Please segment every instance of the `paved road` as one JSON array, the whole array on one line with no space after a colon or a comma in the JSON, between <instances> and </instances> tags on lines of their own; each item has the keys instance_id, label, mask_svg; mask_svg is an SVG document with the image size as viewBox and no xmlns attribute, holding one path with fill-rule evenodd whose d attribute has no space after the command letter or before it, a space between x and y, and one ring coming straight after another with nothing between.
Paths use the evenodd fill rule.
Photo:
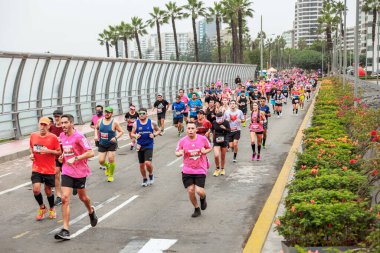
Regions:
<instances>
[{"instance_id":1,"label":"paved road","mask_svg":"<svg viewBox=\"0 0 380 253\"><path fill-rule=\"evenodd\" d=\"M78 235L70 241L60 242L53 239L53 231L61 226L61 212L59 207L56 220L35 221L37 206L31 190L30 179L31 163L27 157L1 164L0 173L0 223L2 224L0 234L0 252L84 252L157 252L152 250L159 248L158 244L168 244L161 247L169 252L224 252L228 253L241 252L247 238L276 179L300 124L306 111L302 111L298 117L291 114L291 104L284 108L284 117L280 119L272 117L269 124L269 135L267 146L262 155L263 161L250 162L251 150L247 127L243 131L237 163L232 164L232 153L228 153L228 162L226 168L226 176L216 178L211 176L214 168L213 162L206 183L208 206L200 218L195 219L190 217L193 210L181 181L180 170L182 160L175 157L174 152L178 139L174 127L169 128L164 136L156 139L156 146L153 157L156 180L155 185L145 188L140 186L142 180L139 174L136 151L129 151L128 140L124 140L119 144L122 148L118 150L115 181L109 184L102 172L98 168L97 160L89 161L93 173L88 180L88 194L98 208L97 213L100 221L95 228L85 229L89 222L85 208L76 196L72 198L71 205L71 220L77 221L70 228L71 235ZM174 241L162 240L158 241L153 239L170 239ZM209 159L213 161L211 152Z\"/></svg>"}]
</instances>

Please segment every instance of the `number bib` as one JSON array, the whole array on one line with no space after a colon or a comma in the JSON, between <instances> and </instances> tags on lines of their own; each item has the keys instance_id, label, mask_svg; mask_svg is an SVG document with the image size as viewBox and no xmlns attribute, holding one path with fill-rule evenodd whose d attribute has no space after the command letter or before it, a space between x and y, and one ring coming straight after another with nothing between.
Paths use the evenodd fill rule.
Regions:
<instances>
[{"instance_id":1,"label":"number bib","mask_svg":"<svg viewBox=\"0 0 380 253\"><path fill-rule=\"evenodd\" d=\"M219 143L223 143L224 141L224 136L220 136L216 138L216 142Z\"/></svg>"}]
</instances>

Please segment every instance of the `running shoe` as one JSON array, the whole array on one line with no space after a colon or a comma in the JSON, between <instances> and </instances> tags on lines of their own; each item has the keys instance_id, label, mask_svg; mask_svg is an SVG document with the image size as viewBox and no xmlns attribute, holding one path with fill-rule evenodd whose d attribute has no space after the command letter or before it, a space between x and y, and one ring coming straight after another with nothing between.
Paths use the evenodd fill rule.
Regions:
<instances>
[{"instance_id":1,"label":"running shoe","mask_svg":"<svg viewBox=\"0 0 380 253\"><path fill-rule=\"evenodd\" d=\"M154 183L154 178L155 180L154 175L149 175L149 178L148 185L153 185Z\"/></svg>"},{"instance_id":2,"label":"running shoe","mask_svg":"<svg viewBox=\"0 0 380 253\"><path fill-rule=\"evenodd\" d=\"M147 179L143 179L143 183L140 185L143 187L147 187L148 185L148 180Z\"/></svg>"},{"instance_id":3,"label":"running shoe","mask_svg":"<svg viewBox=\"0 0 380 253\"><path fill-rule=\"evenodd\" d=\"M94 206L91 206L91 207L93 211L90 215L89 213L90 221L90 223L92 227L95 227L97 224L98 220Z\"/></svg>"},{"instance_id":4,"label":"running shoe","mask_svg":"<svg viewBox=\"0 0 380 253\"><path fill-rule=\"evenodd\" d=\"M104 166L100 166L99 169L101 170L105 170L107 168Z\"/></svg>"},{"instance_id":5,"label":"running shoe","mask_svg":"<svg viewBox=\"0 0 380 253\"><path fill-rule=\"evenodd\" d=\"M181 132L178 132L178 135L176 136L180 137L181 136Z\"/></svg>"},{"instance_id":6,"label":"running shoe","mask_svg":"<svg viewBox=\"0 0 380 253\"><path fill-rule=\"evenodd\" d=\"M280 118L279 114L277 117L278 118Z\"/></svg>"},{"instance_id":7,"label":"running shoe","mask_svg":"<svg viewBox=\"0 0 380 253\"><path fill-rule=\"evenodd\" d=\"M131 144L130 150L133 150L134 148L133 144L132 146Z\"/></svg>"},{"instance_id":8,"label":"running shoe","mask_svg":"<svg viewBox=\"0 0 380 253\"><path fill-rule=\"evenodd\" d=\"M282 111L280 114L280 117L284 116L283 115Z\"/></svg>"},{"instance_id":9,"label":"running shoe","mask_svg":"<svg viewBox=\"0 0 380 253\"><path fill-rule=\"evenodd\" d=\"M259 155L258 154L256 160L259 161L261 161L261 156Z\"/></svg>"},{"instance_id":10,"label":"running shoe","mask_svg":"<svg viewBox=\"0 0 380 253\"><path fill-rule=\"evenodd\" d=\"M262 144L263 149L266 149L265 144Z\"/></svg>"},{"instance_id":11,"label":"running shoe","mask_svg":"<svg viewBox=\"0 0 380 253\"><path fill-rule=\"evenodd\" d=\"M201 206L201 210L205 210L207 207L206 194L203 199L201 197L200 200Z\"/></svg>"},{"instance_id":12,"label":"running shoe","mask_svg":"<svg viewBox=\"0 0 380 253\"><path fill-rule=\"evenodd\" d=\"M114 180L113 176L108 176L107 181L108 182L113 182Z\"/></svg>"},{"instance_id":13,"label":"running shoe","mask_svg":"<svg viewBox=\"0 0 380 253\"><path fill-rule=\"evenodd\" d=\"M242 125L244 127L246 127L246 122L243 122Z\"/></svg>"},{"instance_id":14,"label":"running shoe","mask_svg":"<svg viewBox=\"0 0 380 253\"><path fill-rule=\"evenodd\" d=\"M43 219L44 219L45 215L47 211L47 210L46 206L45 208L41 208L41 206L38 210L38 213L36 217L36 220L39 221Z\"/></svg>"},{"instance_id":15,"label":"running shoe","mask_svg":"<svg viewBox=\"0 0 380 253\"><path fill-rule=\"evenodd\" d=\"M220 170L218 169L216 169L213 174L213 176L218 177L220 173Z\"/></svg>"},{"instance_id":16,"label":"running shoe","mask_svg":"<svg viewBox=\"0 0 380 253\"><path fill-rule=\"evenodd\" d=\"M56 206L58 206L62 204L62 200L61 197L57 197L54 204Z\"/></svg>"},{"instance_id":17,"label":"running shoe","mask_svg":"<svg viewBox=\"0 0 380 253\"><path fill-rule=\"evenodd\" d=\"M220 174L222 176L226 175L225 174L225 169L221 169Z\"/></svg>"},{"instance_id":18,"label":"running shoe","mask_svg":"<svg viewBox=\"0 0 380 253\"><path fill-rule=\"evenodd\" d=\"M75 188L73 188L73 194L74 196L77 195L77 189Z\"/></svg>"},{"instance_id":19,"label":"running shoe","mask_svg":"<svg viewBox=\"0 0 380 253\"><path fill-rule=\"evenodd\" d=\"M191 217L195 218L201 215L201 212L199 207L197 208L196 209L195 207L194 212L191 216Z\"/></svg>"},{"instance_id":20,"label":"running shoe","mask_svg":"<svg viewBox=\"0 0 380 253\"><path fill-rule=\"evenodd\" d=\"M58 240L62 239L63 240L70 240L70 232L67 230L62 228L61 231L55 234L54 238Z\"/></svg>"},{"instance_id":21,"label":"running shoe","mask_svg":"<svg viewBox=\"0 0 380 253\"><path fill-rule=\"evenodd\" d=\"M252 159L250 160L254 161L256 159L256 155L255 152L252 156Z\"/></svg>"},{"instance_id":22,"label":"running shoe","mask_svg":"<svg viewBox=\"0 0 380 253\"><path fill-rule=\"evenodd\" d=\"M55 219L56 217L56 212L55 208L50 208L49 210L49 214L48 218L51 219Z\"/></svg>"},{"instance_id":23,"label":"running shoe","mask_svg":"<svg viewBox=\"0 0 380 253\"><path fill-rule=\"evenodd\" d=\"M236 163L237 161L237 159L235 158L233 158L233 162Z\"/></svg>"}]
</instances>

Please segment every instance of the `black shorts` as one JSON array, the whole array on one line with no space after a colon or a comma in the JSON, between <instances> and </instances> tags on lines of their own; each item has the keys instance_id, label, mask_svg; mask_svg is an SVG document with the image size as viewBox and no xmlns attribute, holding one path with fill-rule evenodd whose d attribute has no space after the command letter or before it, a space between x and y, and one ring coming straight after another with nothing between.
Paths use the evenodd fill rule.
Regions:
<instances>
[{"instance_id":1,"label":"black shorts","mask_svg":"<svg viewBox=\"0 0 380 253\"><path fill-rule=\"evenodd\" d=\"M239 110L241 110L245 116L247 113L247 107L243 108L239 108Z\"/></svg>"},{"instance_id":2,"label":"black shorts","mask_svg":"<svg viewBox=\"0 0 380 253\"><path fill-rule=\"evenodd\" d=\"M275 107L276 106L282 107L283 106L282 103L278 104L280 103L275 103Z\"/></svg>"},{"instance_id":3,"label":"black shorts","mask_svg":"<svg viewBox=\"0 0 380 253\"><path fill-rule=\"evenodd\" d=\"M61 187L66 187L78 189L82 189L86 188L86 177L80 178L74 178L67 175L62 175L61 180Z\"/></svg>"},{"instance_id":4,"label":"black shorts","mask_svg":"<svg viewBox=\"0 0 380 253\"><path fill-rule=\"evenodd\" d=\"M109 146L102 146L100 143L98 147L98 152L102 153L110 151L116 151L117 147L117 143L114 143Z\"/></svg>"},{"instance_id":5,"label":"black shorts","mask_svg":"<svg viewBox=\"0 0 380 253\"><path fill-rule=\"evenodd\" d=\"M184 117L188 117L188 112L183 112L183 115Z\"/></svg>"},{"instance_id":6,"label":"black shorts","mask_svg":"<svg viewBox=\"0 0 380 253\"><path fill-rule=\"evenodd\" d=\"M182 180L185 188L186 188L194 184L195 185L199 187L204 188L205 187L206 175L204 174L188 174L182 173Z\"/></svg>"},{"instance_id":7,"label":"black shorts","mask_svg":"<svg viewBox=\"0 0 380 253\"><path fill-rule=\"evenodd\" d=\"M99 147L99 141L95 141L95 146L98 147Z\"/></svg>"},{"instance_id":8,"label":"black shorts","mask_svg":"<svg viewBox=\"0 0 380 253\"><path fill-rule=\"evenodd\" d=\"M59 162L57 158L55 161L56 165L56 167L60 167L61 168L62 167L62 163Z\"/></svg>"},{"instance_id":9,"label":"black shorts","mask_svg":"<svg viewBox=\"0 0 380 253\"><path fill-rule=\"evenodd\" d=\"M240 136L241 132L239 129L238 131L230 132L228 136L229 142L233 142L235 140L240 140Z\"/></svg>"},{"instance_id":10,"label":"black shorts","mask_svg":"<svg viewBox=\"0 0 380 253\"><path fill-rule=\"evenodd\" d=\"M131 125L132 126L127 126L127 130L128 132L132 132L133 126Z\"/></svg>"},{"instance_id":11,"label":"black shorts","mask_svg":"<svg viewBox=\"0 0 380 253\"><path fill-rule=\"evenodd\" d=\"M306 90L307 93L311 93L311 90Z\"/></svg>"},{"instance_id":12,"label":"black shorts","mask_svg":"<svg viewBox=\"0 0 380 253\"><path fill-rule=\"evenodd\" d=\"M164 113L158 113L157 116L158 120L165 119L166 112L162 112Z\"/></svg>"},{"instance_id":13,"label":"black shorts","mask_svg":"<svg viewBox=\"0 0 380 253\"><path fill-rule=\"evenodd\" d=\"M271 92L266 92L266 95L267 97L271 95Z\"/></svg>"},{"instance_id":14,"label":"black shorts","mask_svg":"<svg viewBox=\"0 0 380 253\"><path fill-rule=\"evenodd\" d=\"M264 134L263 130L262 132L253 132L257 135L261 135Z\"/></svg>"},{"instance_id":15,"label":"black shorts","mask_svg":"<svg viewBox=\"0 0 380 253\"><path fill-rule=\"evenodd\" d=\"M209 96L207 97L205 97L205 103L209 103L211 99L211 97Z\"/></svg>"},{"instance_id":16,"label":"black shorts","mask_svg":"<svg viewBox=\"0 0 380 253\"><path fill-rule=\"evenodd\" d=\"M183 117L181 118L173 118L173 124L176 125L179 123L183 123Z\"/></svg>"},{"instance_id":17,"label":"black shorts","mask_svg":"<svg viewBox=\"0 0 380 253\"><path fill-rule=\"evenodd\" d=\"M300 99L292 99L292 104L299 104Z\"/></svg>"},{"instance_id":18,"label":"black shorts","mask_svg":"<svg viewBox=\"0 0 380 253\"><path fill-rule=\"evenodd\" d=\"M31 178L32 184L39 183L43 183L48 186L53 187L55 187L55 174L42 174L38 172L32 172L32 174Z\"/></svg>"},{"instance_id":19,"label":"black shorts","mask_svg":"<svg viewBox=\"0 0 380 253\"><path fill-rule=\"evenodd\" d=\"M145 163L145 161L152 161L153 153L153 149L145 149L144 148L140 149L137 153L138 153L138 159L140 164L143 163Z\"/></svg>"},{"instance_id":20,"label":"black shorts","mask_svg":"<svg viewBox=\"0 0 380 253\"><path fill-rule=\"evenodd\" d=\"M224 148L228 147L228 143L226 139L224 140L226 141L220 142L216 142L214 139L213 144L213 146L221 147ZM227 138L226 136L225 138Z\"/></svg>"},{"instance_id":21,"label":"black shorts","mask_svg":"<svg viewBox=\"0 0 380 253\"><path fill-rule=\"evenodd\" d=\"M284 92L283 90L282 94L287 98L288 98L288 92Z\"/></svg>"}]
</instances>

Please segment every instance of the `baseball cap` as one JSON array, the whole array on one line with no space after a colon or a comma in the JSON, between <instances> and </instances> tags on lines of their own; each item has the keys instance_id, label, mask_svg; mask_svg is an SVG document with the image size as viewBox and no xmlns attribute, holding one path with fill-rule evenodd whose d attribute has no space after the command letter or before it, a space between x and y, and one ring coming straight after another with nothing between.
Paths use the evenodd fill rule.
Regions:
<instances>
[{"instance_id":1,"label":"baseball cap","mask_svg":"<svg viewBox=\"0 0 380 253\"><path fill-rule=\"evenodd\" d=\"M43 124L50 125L51 122L49 118L47 117L41 117L39 120L39 124Z\"/></svg>"},{"instance_id":2,"label":"baseball cap","mask_svg":"<svg viewBox=\"0 0 380 253\"><path fill-rule=\"evenodd\" d=\"M207 114L203 111L205 110L200 110L199 109L198 114L202 114L204 115Z\"/></svg>"},{"instance_id":3,"label":"baseball cap","mask_svg":"<svg viewBox=\"0 0 380 253\"><path fill-rule=\"evenodd\" d=\"M59 109L58 109L54 111L53 114L54 115L63 115L63 111Z\"/></svg>"},{"instance_id":4,"label":"baseball cap","mask_svg":"<svg viewBox=\"0 0 380 253\"><path fill-rule=\"evenodd\" d=\"M105 111L108 112L113 113L113 108L110 106L109 106L105 108Z\"/></svg>"}]
</instances>

